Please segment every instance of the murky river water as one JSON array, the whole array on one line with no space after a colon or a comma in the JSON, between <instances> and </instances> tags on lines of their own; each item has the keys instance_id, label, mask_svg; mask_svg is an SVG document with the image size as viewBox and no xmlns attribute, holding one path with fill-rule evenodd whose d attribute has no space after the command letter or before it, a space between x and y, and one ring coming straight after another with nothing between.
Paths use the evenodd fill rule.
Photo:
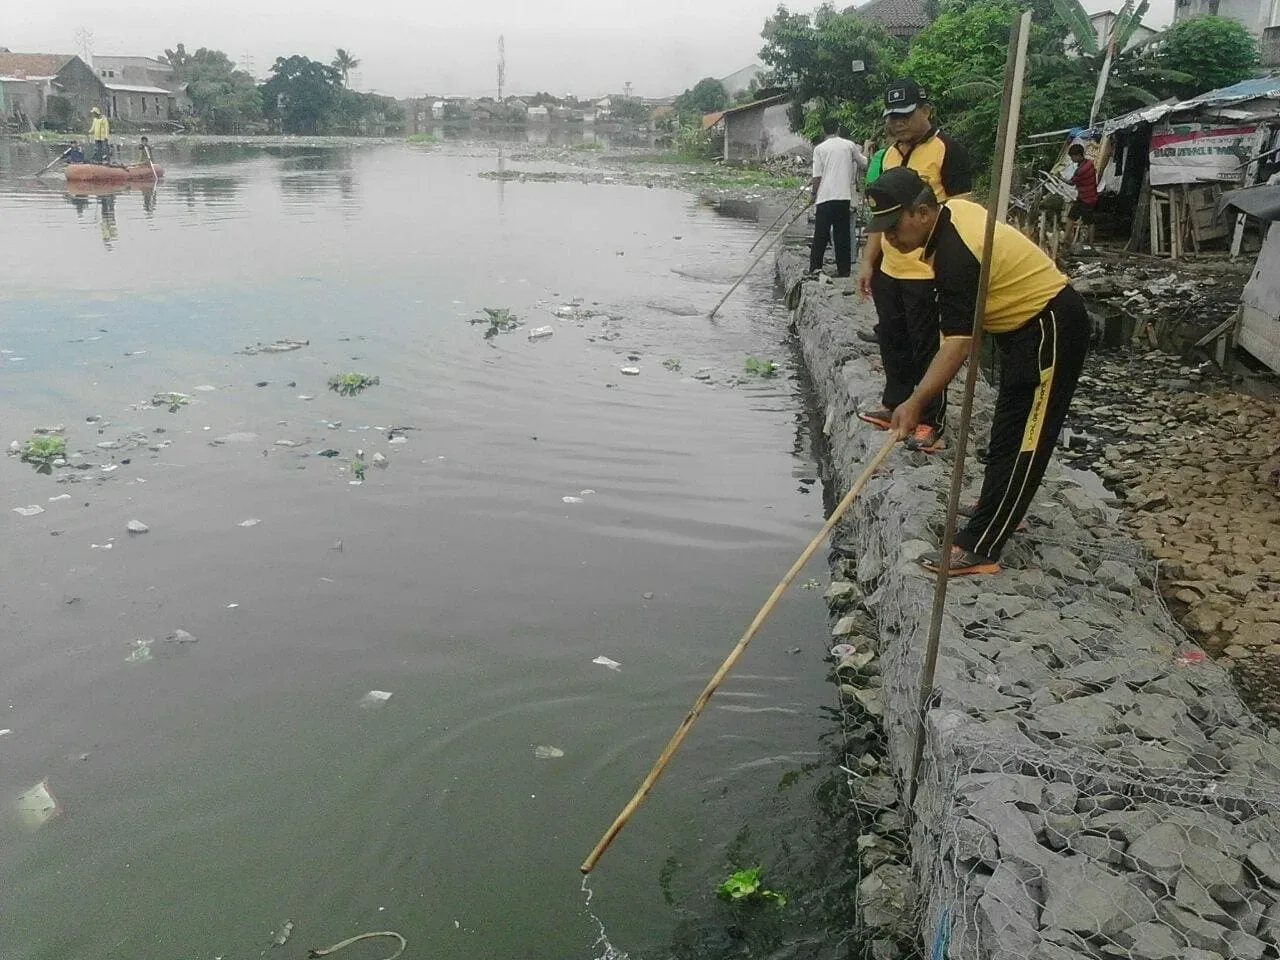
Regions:
<instances>
[{"instance_id":1,"label":"murky river water","mask_svg":"<svg viewBox=\"0 0 1280 960\"><path fill-rule=\"evenodd\" d=\"M740 266L757 230L674 190L479 180L497 159L489 147L252 150L227 147L160 151L169 172L157 190L71 198L56 175L32 182L48 151L11 143L0 146L0 402L5 444L58 422L90 468L39 474L15 457L0 458L0 740L0 959L257 957L286 918L297 924L282 959L366 930L398 929L416 958L602 957L598 915L615 949L633 956L841 956L804 904L824 887L822 846L840 805L827 788L830 690L819 655L825 616L816 592L787 598L682 750L664 781L593 874L590 913L577 869L780 574L822 518L808 428L765 269L711 325L702 316ZM717 905L711 891L732 865L761 861L799 904L761 933ZM62 812L37 830L25 824L14 799L44 779ZM468 320L484 307L511 308L527 326L488 340ZM352 398L325 389L328 377L349 370L380 376L381 383ZM785 362L782 377L731 385L749 354ZM245 346L284 337L310 341L292 353L245 355ZM576 299L599 315L565 320L551 311ZM149 403L158 390L191 396L176 412ZM386 942L355 946L343 957L383 957ZM364 483L350 483L357 449L368 465ZM379 707L360 705L370 690L392 693ZM527 331L546 324L555 335L531 342ZM198 642L166 642L179 629Z\"/></svg>"}]
</instances>

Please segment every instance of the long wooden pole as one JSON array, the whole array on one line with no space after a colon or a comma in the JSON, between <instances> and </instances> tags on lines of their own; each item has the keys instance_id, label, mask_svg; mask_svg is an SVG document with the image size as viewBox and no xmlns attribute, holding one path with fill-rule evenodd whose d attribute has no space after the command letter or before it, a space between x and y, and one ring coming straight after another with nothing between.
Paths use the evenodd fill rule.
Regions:
<instances>
[{"instance_id":1,"label":"long wooden pole","mask_svg":"<svg viewBox=\"0 0 1280 960\"><path fill-rule=\"evenodd\" d=\"M40 177L60 161L64 159L70 151L71 148L66 148L68 149L58 156L34 176Z\"/></svg>"},{"instance_id":2,"label":"long wooden pole","mask_svg":"<svg viewBox=\"0 0 1280 960\"><path fill-rule=\"evenodd\" d=\"M773 238L761 251L744 272L709 313L708 318L712 320L723 305L769 251L796 221L808 211L807 205L799 211Z\"/></svg>"},{"instance_id":3,"label":"long wooden pole","mask_svg":"<svg viewBox=\"0 0 1280 960\"><path fill-rule=\"evenodd\" d=\"M749 643L763 624L782 595L860 493L872 475L889 454L898 438L890 435L818 532L775 588L733 649L698 697L692 708L680 724L640 786L579 868L583 874L589 873L612 842L650 792L715 691L740 658Z\"/></svg>"},{"instance_id":4,"label":"long wooden pole","mask_svg":"<svg viewBox=\"0 0 1280 960\"><path fill-rule=\"evenodd\" d=\"M988 207L978 289L974 312L968 365L944 529L924 664L921 672L916 737L909 787L908 810L914 805L926 739L925 721L933 691L950 570L950 558L954 541L955 525L963 485L965 460L970 430L973 401L979 369L979 358L997 222L1006 221L1015 144L1018 130L1031 12L1027 10L1014 25L1006 66L1001 115L998 127L995 154L996 168L992 188L992 200Z\"/></svg>"}]
</instances>

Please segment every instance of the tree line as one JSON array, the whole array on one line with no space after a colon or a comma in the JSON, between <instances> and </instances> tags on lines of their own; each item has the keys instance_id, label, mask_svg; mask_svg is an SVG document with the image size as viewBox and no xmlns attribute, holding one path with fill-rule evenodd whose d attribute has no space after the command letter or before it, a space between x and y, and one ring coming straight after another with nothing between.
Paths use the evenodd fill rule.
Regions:
<instances>
[{"instance_id":1,"label":"tree line","mask_svg":"<svg viewBox=\"0 0 1280 960\"><path fill-rule=\"evenodd\" d=\"M1252 77L1259 61L1256 41L1239 22L1217 15L1181 21L1154 37L1136 40L1148 0L1127 0L1115 20L1115 51L1099 103L1094 103L1107 50L1078 0L940 0L930 3L931 23L908 44L890 35L878 24L825 3L812 13L793 13L782 4L763 26L761 59L769 71L769 84L785 88L792 95L791 128L810 137L819 136L823 120L834 115L855 140L882 137L881 97L890 80L911 76L931 92L938 121L970 149L980 170L992 158L1012 22L1030 5L1033 17L1021 120L1022 129L1028 133L1088 126L1094 112L1105 119L1172 97L1185 98ZM708 77L676 99L683 129L701 121L701 113L724 109L729 99L720 84Z\"/></svg>"},{"instance_id":2,"label":"tree line","mask_svg":"<svg viewBox=\"0 0 1280 960\"><path fill-rule=\"evenodd\" d=\"M189 53L181 42L175 49L165 51L161 59L173 66L176 81L185 84L192 104L191 126L200 132L227 134L237 132L252 124L267 121L277 124L283 133L312 135L360 133L370 123L400 124L404 119L404 110L393 98L350 90L350 72L361 64L351 52L339 48L329 64L298 55L277 58L266 81L260 84L247 72L239 69L223 51L201 48Z\"/></svg>"}]
</instances>

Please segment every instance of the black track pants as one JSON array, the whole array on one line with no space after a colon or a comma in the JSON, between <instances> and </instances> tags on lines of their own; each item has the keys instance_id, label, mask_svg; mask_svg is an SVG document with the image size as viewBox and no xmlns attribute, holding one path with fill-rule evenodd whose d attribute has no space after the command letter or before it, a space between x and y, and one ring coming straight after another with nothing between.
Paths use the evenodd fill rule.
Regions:
<instances>
[{"instance_id":1,"label":"black track pants","mask_svg":"<svg viewBox=\"0 0 1280 960\"><path fill-rule=\"evenodd\" d=\"M1089 347L1092 326L1081 296L1068 285L1036 316L1018 331L995 336L1001 359L1002 378L992 423L986 469L977 511L955 540L957 545L982 556L998 558L1006 542L1022 520L1042 480L1068 412Z\"/></svg>"},{"instance_id":2,"label":"black track pants","mask_svg":"<svg viewBox=\"0 0 1280 960\"><path fill-rule=\"evenodd\" d=\"M938 349L940 341L938 308L934 282L930 280L892 278L877 268L872 278L872 295L878 318L877 331L886 380L882 403L891 410L909 398L919 383ZM946 391L942 391L923 412L921 422L935 426L942 425L946 409Z\"/></svg>"},{"instance_id":3,"label":"black track pants","mask_svg":"<svg viewBox=\"0 0 1280 960\"><path fill-rule=\"evenodd\" d=\"M820 203L815 207L815 224L810 256L810 271L820 270L823 264L828 243L833 241L838 275L846 278L851 272L851 227L850 216L851 202L846 200L833 200Z\"/></svg>"}]
</instances>

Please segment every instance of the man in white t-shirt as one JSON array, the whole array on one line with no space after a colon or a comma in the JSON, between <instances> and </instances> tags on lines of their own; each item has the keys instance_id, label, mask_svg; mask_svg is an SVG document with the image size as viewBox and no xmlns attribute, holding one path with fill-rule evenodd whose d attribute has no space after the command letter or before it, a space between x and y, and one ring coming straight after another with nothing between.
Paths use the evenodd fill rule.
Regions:
<instances>
[{"instance_id":1,"label":"man in white t-shirt","mask_svg":"<svg viewBox=\"0 0 1280 960\"><path fill-rule=\"evenodd\" d=\"M850 215L855 176L867 167L867 161L854 143L839 136L838 122L833 118L823 122L824 141L814 148L812 179L809 186L815 205L815 231L812 243L809 268L814 272L821 270L829 241L834 243L838 277L849 277L851 272L851 230Z\"/></svg>"}]
</instances>

